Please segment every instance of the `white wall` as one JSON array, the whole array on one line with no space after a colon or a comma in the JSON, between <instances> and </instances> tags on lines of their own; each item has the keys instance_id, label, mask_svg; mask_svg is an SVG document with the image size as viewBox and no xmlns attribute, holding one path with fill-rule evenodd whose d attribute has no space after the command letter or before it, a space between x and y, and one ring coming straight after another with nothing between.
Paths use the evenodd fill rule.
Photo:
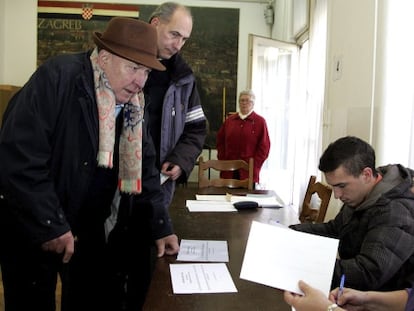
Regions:
<instances>
[{"instance_id":1,"label":"white wall","mask_svg":"<svg viewBox=\"0 0 414 311\"><path fill-rule=\"evenodd\" d=\"M366 140L370 139L372 98L373 86L373 59L375 50L375 17L374 6L375 0L334 0L328 2L328 43L327 64L325 110L325 118L326 131L324 135L324 146L342 135L355 135ZM339 61L339 72L335 73Z\"/></svg>"},{"instance_id":2,"label":"white wall","mask_svg":"<svg viewBox=\"0 0 414 311\"><path fill-rule=\"evenodd\" d=\"M414 45L412 41L412 31L414 27L414 20L411 16L414 8L413 0L329 0L328 5L328 56L326 88L324 146L341 136L348 135L355 135L370 142L376 150L377 166L392 163L399 163L409 166L410 144L413 139L412 127L414 112L414 89L413 85L414 59ZM340 72L335 77L335 65L340 60Z\"/></svg>"},{"instance_id":3,"label":"white wall","mask_svg":"<svg viewBox=\"0 0 414 311\"><path fill-rule=\"evenodd\" d=\"M20 86L24 84L36 68L37 38L37 0L0 0L0 16L1 20L0 41L0 50L2 57L0 61L0 84L10 84ZM269 27L265 24L264 15L264 10L267 4L227 1L184 0L179 2L188 6L211 7L236 8L240 8L240 17L238 70L237 93L247 86L248 60L248 34L251 33L262 36L269 36ZM152 1L122 0L122 3L131 4L146 4L155 5L160 4L165 1ZM104 2L113 3L115 0L91 0L88 2Z\"/></svg>"},{"instance_id":4,"label":"white wall","mask_svg":"<svg viewBox=\"0 0 414 311\"><path fill-rule=\"evenodd\" d=\"M414 44L412 39L414 2L410 0L328 0L328 49L326 87L323 141L323 150L331 142L341 136L348 135L355 135L370 142L376 151L378 166L393 163L400 163L412 167L414 159L414 135L413 131L414 107L414 90L413 83L414 61ZM337 212L341 204L336 204L336 209L330 206L326 219L331 219ZM339 75L335 76L335 64L339 58L341 63ZM339 203L336 199L332 204Z\"/></svg>"},{"instance_id":5,"label":"white wall","mask_svg":"<svg viewBox=\"0 0 414 311\"><path fill-rule=\"evenodd\" d=\"M293 42L291 36L292 23L290 22L292 13L292 0L274 0L274 8L275 14L274 21L274 25L271 32L271 37L280 41Z\"/></svg>"},{"instance_id":6,"label":"white wall","mask_svg":"<svg viewBox=\"0 0 414 311\"><path fill-rule=\"evenodd\" d=\"M0 0L0 68L4 68L5 62L5 57L4 53L5 45L5 27L6 23L5 18L5 2L4 0ZM4 72L4 70L0 69L0 81L3 80Z\"/></svg>"},{"instance_id":7,"label":"white wall","mask_svg":"<svg viewBox=\"0 0 414 311\"><path fill-rule=\"evenodd\" d=\"M373 140L377 153L377 164L399 163L413 167L414 164L411 159L414 146L413 142L414 92L413 82L414 64L414 43L412 39L412 32L414 28L414 20L412 16L414 9L414 2L410 0L383 0L378 2L378 20L375 86L374 100L375 106Z\"/></svg>"},{"instance_id":8,"label":"white wall","mask_svg":"<svg viewBox=\"0 0 414 311\"><path fill-rule=\"evenodd\" d=\"M34 70L36 62L37 35L36 24L36 11L37 1L33 0L23 0L19 1L7 0L0 0L0 5L2 9L0 15L2 23L1 31L4 33L0 36L0 55L2 56L0 62L0 84L5 84L22 85Z\"/></svg>"}]
</instances>

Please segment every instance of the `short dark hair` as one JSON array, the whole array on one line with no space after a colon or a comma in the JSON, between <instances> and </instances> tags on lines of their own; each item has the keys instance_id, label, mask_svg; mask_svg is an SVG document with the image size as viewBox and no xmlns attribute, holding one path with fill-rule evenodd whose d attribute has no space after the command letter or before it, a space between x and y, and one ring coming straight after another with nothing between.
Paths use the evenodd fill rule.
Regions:
<instances>
[{"instance_id":1,"label":"short dark hair","mask_svg":"<svg viewBox=\"0 0 414 311\"><path fill-rule=\"evenodd\" d=\"M372 171L374 176L377 176L375 164L375 152L371 145L357 137L353 136L346 136L339 139L329 145L322 155L319 162L319 170L325 173L335 171L341 164L347 172L355 177L360 175L364 168L369 167Z\"/></svg>"}]
</instances>

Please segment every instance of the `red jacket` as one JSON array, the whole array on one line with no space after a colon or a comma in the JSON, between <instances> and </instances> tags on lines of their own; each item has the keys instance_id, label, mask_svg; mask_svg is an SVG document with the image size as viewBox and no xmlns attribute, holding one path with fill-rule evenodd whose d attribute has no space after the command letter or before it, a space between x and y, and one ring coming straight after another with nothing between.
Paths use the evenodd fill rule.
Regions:
<instances>
[{"instance_id":1,"label":"red jacket","mask_svg":"<svg viewBox=\"0 0 414 311\"><path fill-rule=\"evenodd\" d=\"M270 147L270 141L267 127L265 119L254 112L252 112L248 117L243 120L240 118L239 114L233 114L227 118L217 133L217 155L218 159L223 160L244 159L247 163L250 157L254 157L254 171L253 182L259 182L259 176L260 170L269 153ZM240 179L248 178L248 172L242 170L240 173ZM232 178L232 172L225 172L220 175L224 178Z\"/></svg>"}]
</instances>

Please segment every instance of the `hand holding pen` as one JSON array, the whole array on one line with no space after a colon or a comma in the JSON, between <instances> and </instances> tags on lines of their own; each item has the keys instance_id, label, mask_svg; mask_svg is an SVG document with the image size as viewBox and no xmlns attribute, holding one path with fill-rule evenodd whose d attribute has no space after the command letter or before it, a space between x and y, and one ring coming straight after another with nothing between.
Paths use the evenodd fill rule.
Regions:
<instances>
[{"instance_id":1,"label":"hand holding pen","mask_svg":"<svg viewBox=\"0 0 414 311\"><path fill-rule=\"evenodd\" d=\"M342 274L340 282L338 294L336 300L336 302L337 304L339 299L343 293L345 281L345 274Z\"/></svg>"},{"instance_id":2,"label":"hand holding pen","mask_svg":"<svg viewBox=\"0 0 414 311\"><path fill-rule=\"evenodd\" d=\"M329 300L334 301L336 302L328 306L327 310L329 311L333 311L337 308L341 306L341 304L339 304L339 299L342 295L344 290L345 279L345 275L343 274L341 277L340 284L338 290L335 289L335 290L330 293L330 295ZM336 295L335 293L336 291Z\"/></svg>"}]
</instances>

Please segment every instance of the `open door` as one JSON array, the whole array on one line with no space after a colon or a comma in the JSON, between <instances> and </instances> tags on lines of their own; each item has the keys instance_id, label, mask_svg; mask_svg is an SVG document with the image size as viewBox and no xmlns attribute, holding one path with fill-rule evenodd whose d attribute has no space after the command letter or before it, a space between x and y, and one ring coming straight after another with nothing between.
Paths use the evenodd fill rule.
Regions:
<instances>
[{"instance_id":1,"label":"open door","mask_svg":"<svg viewBox=\"0 0 414 311\"><path fill-rule=\"evenodd\" d=\"M275 190L281 199L287 204L292 202L293 184L295 139L294 116L297 101L296 97L299 82L298 75L298 53L299 49L296 45L253 35L249 35L249 87L254 91L256 98L254 110L266 119L271 141L271 148L269 156L262 168L260 178L260 186L266 188Z\"/></svg>"}]
</instances>

